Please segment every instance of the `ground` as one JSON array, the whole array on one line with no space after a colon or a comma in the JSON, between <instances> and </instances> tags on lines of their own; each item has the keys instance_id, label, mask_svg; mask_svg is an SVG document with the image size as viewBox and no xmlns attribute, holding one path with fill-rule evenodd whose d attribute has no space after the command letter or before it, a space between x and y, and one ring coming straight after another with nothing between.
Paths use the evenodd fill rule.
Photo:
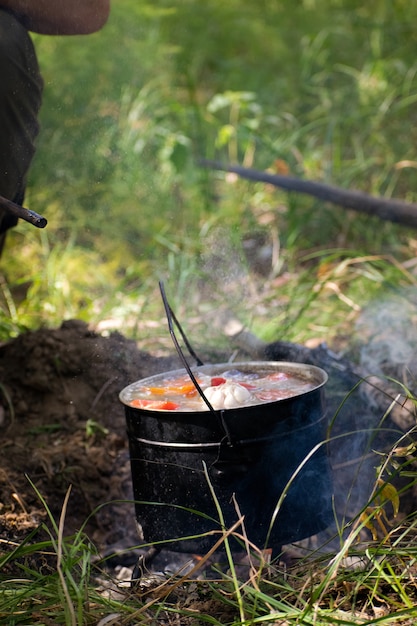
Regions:
<instances>
[{"instance_id":1,"label":"ground","mask_svg":"<svg viewBox=\"0 0 417 626\"><path fill-rule=\"evenodd\" d=\"M118 397L121 390L128 384L141 378L180 366L173 348L170 356L154 356L138 349L137 344L118 333L103 336L91 330L82 321L70 320L57 329L42 329L24 334L0 346L0 427L2 434L0 442L0 542L19 542L43 522L48 522L48 511L58 522L67 490L72 486L65 517L65 535L69 536L84 526L89 537L102 553L121 551L138 543L132 499L130 466L123 406ZM382 404L369 396L368 391L351 393L358 380L350 365L322 346L311 350L293 344L269 344L264 356L268 359L304 361L321 366L328 372L327 401L330 415L338 414L337 435L358 429L355 420L360 418L360 432L367 423L371 433L392 400L384 392ZM344 507L346 492L354 505L353 484L360 504L363 498L365 465L361 466L359 479L357 470L358 458L370 449L364 443L352 445L352 438L343 436L330 451L336 495ZM402 412L398 419L393 409L393 442L403 428ZM367 469L370 486L376 480L373 460ZM409 491L411 498L406 510L415 510L414 491ZM340 409L340 403L349 393L349 400ZM415 422L414 414L405 413L410 418ZM390 432L386 421L384 433ZM367 385L372 393L375 387ZM376 443L372 436L372 449Z\"/></svg>"},{"instance_id":2,"label":"ground","mask_svg":"<svg viewBox=\"0 0 417 626\"><path fill-rule=\"evenodd\" d=\"M104 337L89 330L87 325L79 321L67 321L58 329L42 329L24 334L0 347L0 428L2 432L0 466L0 539L18 541L48 517L41 495L55 519L59 519L66 492L71 484L71 492L65 520L65 534L76 532L88 519L86 529L90 537L101 548L131 541L137 543L132 504L109 504L94 512L97 507L115 500L131 498L131 480L123 406L117 396L124 386L143 377L168 369L175 363L172 358L154 357L139 350L134 342L117 333Z\"/></svg>"}]
</instances>

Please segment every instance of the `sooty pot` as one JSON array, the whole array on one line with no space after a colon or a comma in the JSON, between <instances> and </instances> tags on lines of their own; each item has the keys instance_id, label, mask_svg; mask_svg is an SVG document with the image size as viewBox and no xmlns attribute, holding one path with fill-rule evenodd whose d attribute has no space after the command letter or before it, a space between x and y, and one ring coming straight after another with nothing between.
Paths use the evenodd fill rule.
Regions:
<instances>
[{"instance_id":1,"label":"sooty pot","mask_svg":"<svg viewBox=\"0 0 417 626\"><path fill-rule=\"evenodd\" d=\"M158 386L164 377L184 376L184 369L144 379L125 388L119 396L125 407L136 515L141 540L148 542L169 541L168 547L175 551L200 553L212 546L220 535L197 536L220 528L214 500L209 487L210 482L220 505L228 529L239 517L235 504L244 518L245 531L250 541L262 548L267 546L277 551L283 545L315 534L329 525L333 518L331 502L331 479L325 444L326 424L324 401L324 387L328 375L319 368L309 365L279 362L250 362L233 364L233 368L246 372L282 372L308 380L311 384L309 391L284 399L250 406L224 410L174 411L151 410L133 407L129 404L139 386ZM201 366L192 370L194 374L202 373L215 376L231 367L231 363Z\"/></svg>"}]
</instances>

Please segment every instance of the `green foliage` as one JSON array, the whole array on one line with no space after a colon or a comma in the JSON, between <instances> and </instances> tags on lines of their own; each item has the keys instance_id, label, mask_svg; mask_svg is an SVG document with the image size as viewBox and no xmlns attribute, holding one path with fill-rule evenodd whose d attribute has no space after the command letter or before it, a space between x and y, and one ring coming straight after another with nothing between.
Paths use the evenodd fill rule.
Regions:
<instances>
[{"instance_id":1,"label":"green foliage","mask_svg":"<svg viewBox=\"0 0 417 626\"><path fill-rule=\"evenodd\" d=\"M3 262L4 273L0 335L5 337L17 334L22 328L59 323L65 317L80 317L95 323L108 320L135 336L134 301L138 303L136 317L144 313L142 301L147 301L146 315L159 318L163 307L154 296L159 278L163 276L179 307L190 317L194 307L203 314L227 301L230 290L242 292L231 300L237 314L243 297L251 304L244 321L269 337L284 336L300 340L316 335L336 335L342 322L393 281L414 282L387 258L395 257L397 265L413 254L413 232L301 196L202 169L197 162L202 157L214 157L330 183L415 201L417 184L416 133L417 67L415 56L417 7L410 3L375 0L365 5L354 0L308 0L290 5L282 1L159 0L151 3L126 0L113 4L111 18L103 31L88 37L34 37L46 85L38 149L30 174L26 204L48 218L47 235L23 223L10 236ZM332 279L337 291L322 288L321 269L336 254L340 263L352 256L378 255L382 260L377 268L367 260L350 267L347 280ZM255 236L272 251L260 275L246 252L247 245Z\"/></svg>"}]
</instances>

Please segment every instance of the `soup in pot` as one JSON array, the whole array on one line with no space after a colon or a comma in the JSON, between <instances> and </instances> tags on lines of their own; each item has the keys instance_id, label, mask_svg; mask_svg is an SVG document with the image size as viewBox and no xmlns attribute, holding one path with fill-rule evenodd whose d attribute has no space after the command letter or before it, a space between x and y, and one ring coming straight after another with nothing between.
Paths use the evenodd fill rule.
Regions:
<instances>
[{"instance_id":1,"label":"soup in pot","mask_svg":"<svg viewBox=\"0 0 417 626\"><path fill-rule=\"evenodd\" d=\"M260 369L234 368L222 369L214 374L196 370L194 374L199 385L213 409L217 410L237 408L277 401L305 393L317 387L317 381L312 378L284 368L280 370L265 367ZM146 379L129 386L127 395L124 401L132 407L150 410L167 411L203 411L209 409L189 376L170 373Z\"/></svg>"}]
</instances>

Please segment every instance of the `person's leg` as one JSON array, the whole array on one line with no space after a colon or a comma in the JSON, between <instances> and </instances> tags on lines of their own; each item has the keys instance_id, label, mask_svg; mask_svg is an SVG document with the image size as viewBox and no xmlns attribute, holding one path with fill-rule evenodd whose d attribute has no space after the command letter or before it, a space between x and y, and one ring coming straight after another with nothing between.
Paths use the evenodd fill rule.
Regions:
<instances>
[{"instance_id":1,"label":"person's leg","mask_svg":"<svg viewBox=\"0 0 417 626\"><path fill-rule=\"evenodd\" d=\"M41 103L43 82L40 73L34 48L30 37L26 30L13 15L0 9L0 195L19 204L23 203L27 173L35 151L34 142L39 130L38 114ZM2 249L5 231L17 223L17 218L5 212L0 212L0 254Z\"/></svg>"}]
</instances>

